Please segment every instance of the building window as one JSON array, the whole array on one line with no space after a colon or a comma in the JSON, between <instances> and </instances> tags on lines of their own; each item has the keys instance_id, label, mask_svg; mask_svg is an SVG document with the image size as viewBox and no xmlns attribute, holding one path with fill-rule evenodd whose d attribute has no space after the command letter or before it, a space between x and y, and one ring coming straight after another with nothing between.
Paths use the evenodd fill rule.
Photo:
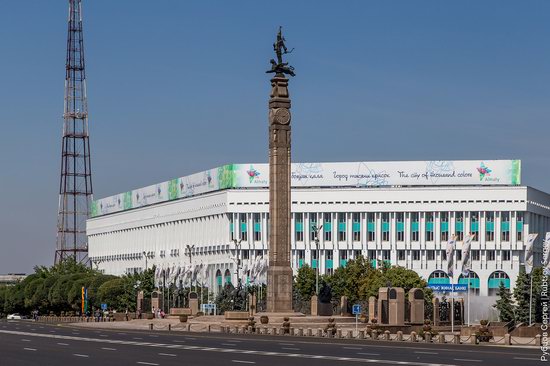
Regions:
<instances>
[{"instance_id":1,"label":"building window","mask_svg":"<svg viewBox=\"0 0 550 366\"><path fill-rule=\"evenodd\" d=\"M494 217L494 212L486 212L486 241L490 242L494 241L494 221L495 215Z\"/></svg>"},{"instance_id":2,"label":"building window","mask_svg":"<svg viewBox=\"0 0 550 366\"><path fill-rule=\"evenodd\" d=\"M435 260L435 251L433 250L427 250L426 254L427 260L431 261Z\"/></svg>"},{"instance_id":3,"label":"building window","mask_svg":"<svg viewBox=\"0 0 550 366\"><path fill-rule=\"evenodd\" d=\"M411 240L414 241L419 241L419 213L415 212L411 214Z\"/></svg>"},{"instance_id":4,"label":"building window","mask_svg":"<svg viewBox=\"0 0 550 366\"><path fill-rule=\"evenodd\" d=\"M251 258L250 257L250 255L249 250L241 250L241 256L243 260Z\"/></svg>"},{"instance_id":5,"label":"building window","mask_svg":"<svg viewBox=\"0 0 550 366\"><path fill-rule=\"evenodd\" d=\"M502 251L501 255L502 259L502 261L510 261L510 251L504 250L506 251Z\"/></svg>"},{"instance_id":6,"label":"building window","mask_svg":"<svg viewBox=\"0 0 550 366\"><path fill-rule=\"evenodd\" d=\"M382 253L382 259L386 261L389 261L391 258L391 251L389 250L383 250Z\"/></svg>"},{"instance_id":7,"label":"building window","mask_svg":"<svg viewBox=\"0 0 550 366\"><path fill-rule=\"evenodd\" d=\"M338 241L345 241L346 239L346 214L344 213L338 213L337 217L338 225Z\"/></svg>"},{"instance_id":8,"label":"building window","mask_svg":"<svg viewBox=\"0 0 550 366\"><path fill-rule=\"evenodd\" d=\"M479 240L479 213L477 212L471 212L470 215L470 232L472 233L474 240Z\"/></svg>"},{"instance_id":9,"label":"building window","mask_svg":"<svg viewBox=\"0 0 550 366\"><path fill-rule=\"evenodd\" d=\"M314 241L316 239L317 231L316 231L318 223L317 222L317 214L315 213L310 213L309 216L310 237L310 241Z\"/></svg>"},{"instance_id":10,"label":"building window","mask_svg":"<svg viewBox=\"0 0 550 366\"><path fill-rule=\"evenodd\" d=\"M487 261L494 261L495 259L495 251L493 250L487 250L486 253L487 257Z\"/></svg>"},{"instance_id":11,"label":"building window","mask_svg":"<svg viewBox=\"0 0 550 366\"><path fill-rule=\"evenodd\" d=\"M472 261L479 261L480 259L480 250L471 250L471 257Z\"/></svg>"},{"instance_id":12,"label":"building window","mask_svg":"<svg viewBox=\"0 0 550 366\"><path fill-rule=\"evenodd\" d=\"M300 242L304 240L303 231L303 214L301 213L296 213L295 216L295 240Z\"/></svg>"},{"instance_id":13,"label":"building window","mask_svg":"<svg viewBox=\"0 0 550 366\"><path fill-rule=\"evenodd\" d=\"M390 214L386 212L384 213L382 213L382 240L385 241L389 241L389 237L390 237L389 233L390 229Z\"/></svg>"},{"instance_id":14,"label":"building window","mask_svg":"<svg viewBox=\"0 0 550 366\"><path fill-rule=\"evenodd\" d=\"M501 240L506 242L510 240L510 217L509 212L502 212L501 215Z\"/></svg>"},{"instance_id":15,"label":"building window","mask_svg":"<svg viewBox=\"0 0 550 366\"><path fill-rule=\"evenodd\" d=\"M361 250L354 250L354 258L356 259L360 257L361 255L362 257L362 253Z\"/></svg>"},{"instance_id":16,"label":"building window","mask_svg":"<svg viewBox=\"0 0 550 366\"><path fill-rule=\"evenodd\" d=\"M360 221L361 216L360 213L353 213L352 216L352 225L353 241L360 241L361 239L361 219Z\"/></svg>"},{"instance_id":17,"label":"building window","mask_svg":"<svg viewBox=\"0 0 550 366\"><path fill-rule=\"evenodd\" d=\"M462 241L463 239L464 231L463 212L456 212L455 215L455 228L456 240L458 241Z\"/></svg>"},{"instance_id":18,"label":"building window","mask_svg":"<svg viewBox=\"0 0 550 366\"><path fill-rule=\"evenodd\" d=\"M368 259L371 260L371 261L376 259L376 250L368 250Z\"/></svg>"},{"instance_id":19,"label":"building window","mask_svg":"<svg viewBox=\"0 0 550 366\"><path fill-rule=\"evenodd\" d=\"M449 237L449 216L448 212L441 212L440 215L440 221L441 237L441 241L448 241Z\"/></svg>"},{"instance_id":20,"label":"building window","mask_svg":"<svg viewBox=\"0 0 550 366\"><path fill-rule=\"evenodd\" d=\"M405 260L405 255L406 251L404 250L398 250L397 253L398 256L398 260Z\"/></svg>"},{"instance_id":21,"label":"building window","mask_svg":"<svg viewBox=\"0 0 550 366\"><path fill-rule=\"evenodd\" d=\"M458 265L458 262L462 260L462 251L460 250L455 250L456 256L456 261Z\"/></svg>"},{"instance_id":22,"label":"building window","mask_svg":"<svg viewBox=\"0 0 550 366\"><path fill-rule=\"evenodd\" d=\"M412 258L415 262L416 261L420 260L420 250L412 250Z\"/></svg>"},{"instance_id":23,"label":"building window","mask_svg":"<svg viewBox=\"0 0 550 366\"><path fill-rule=\"evenodd\" d=\"M261 241L261 214L259 213L255 213L253 214L254 228L254 240L257 241Z\"/></svg>"},{"instance_id":24,"label":"building window","mask_svg":"<svg viewBox=\"0 0 550 366\"><path fill-rule=\"evenodd\" d=\"M430 242L434 240L434 217L433 213L429 212L427 213L426 214L426 220L425 224L426 228L426 241L430 241Z\"/></svg>"},{"instance_id":25,"label":"building window","mask_svg":"<svg viewBox=\"0 0 550 366\"><path fill-rule=\"evenodd\" d=\"M401 213L396 213L396 225L397 237L397 241L404 241L404 213L400 212Z\"/></svg>"},{"instance_id":26,"label":"building window","mask_svg":"<svg viewBox=\"0 0 550 366\"><path fill-rule=\"evenodd\" d=\"M447 258L446 250L441 250L441 258L444 262L445 260L446 262Z\"/></svg>"},{"instance_id":27,"label":"building window","mask_svg":"<svg viewBox=\"0 0 550 366\"><path fill-rule=\"evenodd\" d=\"M348 259L348 254L347 250L339 250L339 257L340 261L339 262L340 266L345 267L347 263Z\"/></svg>"},{"instance_id":28,"label":"building window","mask_svg":"<svg viewBox=\"0 0 550 366\"><path fill-rule=\"evenodd\" d=\"M368 241L375 241L376 237L375 220L375 213L367 213L367 221Z\"/></svg>"},{"instance_id":29,"label":"building window","mask_svg":"<svg viewBox=\"0 0 550 366\"><path fill-rule=\"evenodd\" d=\"M230 236L230 240L234 240L235 239L235 235L234 220L232 213L229 217L229 224Z\"/></svg>"},{"instance_id":30,"label":"building window","mask_svg":"<svg viewBox=\"0 0 550 366\"><path fill-rule=\"evenodd\" d=\"M517 212L516 215L516 227L517 241L522 241L523 239L523 228L524 218L523 212Z\"/></svg>"},{"instance_id":31,"label":"building window","mask_svg":"<svg viewBox=\"0 0 550 366\"><path fill-rule=\"evenodd\" d=\"M332 223L331 214L329 213L325 213L323 217L323 224L324 240L327 241L331 241L332 239Z\"/></svg>"},{"instance_id":32,"label":"building window","mask_svg":"<svg viewBox=\"0 0 550 366\"><path fill-rule=\"evenodd\" d=\"M239 218L240 224L240 239L244 241L247 241L247 218L245 213L241 213L240 215L239 213L240 220Z\"/></svg>"}]
</instances>

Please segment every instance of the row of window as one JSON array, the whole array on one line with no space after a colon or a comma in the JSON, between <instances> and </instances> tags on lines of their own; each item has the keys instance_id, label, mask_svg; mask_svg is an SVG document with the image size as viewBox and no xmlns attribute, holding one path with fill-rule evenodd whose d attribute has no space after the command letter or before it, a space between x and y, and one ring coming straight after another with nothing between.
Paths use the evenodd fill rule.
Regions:
<instances>
[{"instance_id":1,"label":"row of window","mask_svg":"<svg viewBox=\"0 0 550 366\"><path fill-rule=\"evenodd\" d=\"M336 231L332 224L333 218L333 213L322 213L323 225L319 224L320 214L314 213L296 213L294 226L295 240L299 242L304 241L304 215L308 215L310 226L309 233L311 241L319 240L332 241L334 230L338 241L347 241L347 213L337 213L336 220ZM410 224L407 231L412 241L419 241L420 235L420 213L416 212L408 213L399 212L394 214L396 219L396 235L397 241L405 241L406 214L410 219ZM476 235L479 239L480 225L480 212L469 212L470 228L465 230L464 225L464 212L456 212L454 229L456 240L463 241L465 231ZM484 212L485 220L485 235L486 241L495 241L495 212ZM362 229L361 213L351 213L352 222L351 233L353 241L361 241ZM510 241L510 212L501 212L500 237L502 241ZM429 212L425 214L425 231L426 241L434 241L435 224L434 213ZM449 212L440 212L440 240L445 241L449 240ZM376 213L367 213L367 241L376 241ZM382 241L390 241L390 213L384 211L381 215L382 227ZM261 213L253 213L253 241L261 241L262 235ZM248 241L248 225L246 213L242 213L238 216L240 239L244 241ZM516 212L516 224L517 240L523 240L523 212ZM235 229L232 216L230 218L230 228L231 240L235 239Z\"/></svg>"},{"instance_id":2,"label":"row of window","mask_svg":"<svg viewBox=\"0 0 550 366\"><path fill-rule=\"evenodd\" d=\"M397 260L406 260L407 253L411 256L412 260L420 260L422 252L425 252L425 256L426 260L435 260L436 254L439 251L441 260L447 260L447 255L445 250L397 250ZM493 250L471 250L471 261L479 261L481 257L482 252L485 252L485 259L488 261L494 261L496 258L497 251ZM367 250L367 260L391 260L391 254L390 250L383 250L379 251L373 250ZM362 251L358 250L351 251L347 250L339 250L339 260L344 261L350 259L350 256L353 252L353 258L357 258L362 255ZM334 254L333 250L311 250L311 256L312 260L318 259L318 252L322 254L324 251L325 259L332 260ZM511 251L507 250L499 250L501 260L508 261L511 259ZM299 261L305 259L305 250L294 250L293 253ZM462 251L455 251L456 261L462 261Z\"/></svg>"}]
</instances>

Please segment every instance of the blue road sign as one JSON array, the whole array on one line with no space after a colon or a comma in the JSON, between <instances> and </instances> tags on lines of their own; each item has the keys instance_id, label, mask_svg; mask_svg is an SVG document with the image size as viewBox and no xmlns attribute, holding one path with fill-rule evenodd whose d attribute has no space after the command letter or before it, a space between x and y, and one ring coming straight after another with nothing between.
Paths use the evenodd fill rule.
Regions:
<instances>
[{"instance_id":1,"label":"blue road sign","mask_svg":"<svg viewBox=\"0 0 550 366\"><path fill-rule=\"evenodd\" d=\"M361 312L361 306L360 304L356 304L354 305L353 305L352 309L352 313L355 315L359 315Z\"/></svg>"},{"instance_id":2,"label":"blue road sign","mask_svg":"<svg viewBox=\"0 0 550 366\"><path fill-rule=\"evenodd\" d=\"M107 304L103 303L101 305L101 309L103 310L107 310Z\"/></svg>"},{"instance_id":3,"label":"blue road sign","mask_svg":"<svg viewBox=\"0 0 550 366\"><path fill-rule=\"evenodd\" d=\"M427 286L436 292L464 292L468 291L468 285L466 284L433 284Z\"/></svg>"}]
</instances>

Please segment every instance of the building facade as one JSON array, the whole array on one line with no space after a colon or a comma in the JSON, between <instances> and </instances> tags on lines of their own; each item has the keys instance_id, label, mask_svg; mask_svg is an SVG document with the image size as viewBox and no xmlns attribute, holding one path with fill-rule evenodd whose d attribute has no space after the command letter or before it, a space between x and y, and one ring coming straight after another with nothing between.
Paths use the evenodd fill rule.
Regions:
<instances>
[{"instance_id":1,"label":"building facade","mask_svg":"<svg viewBox=\"0 0 550 366\"><path fill-rule=\"evenodd\" d=\"M297 167L293 166L291 225L292 266L295 271L306 263L323 273L331 273L349 260L361 255L377 266L384 262L414 270L431 284L450 283L447 273L446 243L454 234L457 242L454 258L456 278L453 283L469 283L472 296L489 296L495 294L501 281L512 288L524 260L525 243L528 233L539 233L534 248L534 261L539 264L542 259L542 242L545 232L550 231L550 195L530 187L514 184L479 184L477 174L473 184L422 183L418 185L359 185L355 182L324 186L317 183L297 184ZM245 282L263 282L268 249L269 191L263 182L257 187L215 187L208 191L173 199L165 199L140 205L134 203L147 194L133 191L134 207L125 209L122 201L129 199L127 194L96 201L99 208L87 224L90 257L96 265L107 273L119 275L155 265L160 269L168 269L172 275L172 281L185 280L185 271L195 273L191 277L217 292L225 282L237 283L237 258L243 259L238 276ZM471 272L467 279L460 276L462 260L461 251L464 235L475 233L471 248ZM263 172L247 164L246 175L252 180L262 176ZM154 190L158 196L162 189L157 185ZM203 174L205 183L210 178Z\"/></svg>"}]
</instances>

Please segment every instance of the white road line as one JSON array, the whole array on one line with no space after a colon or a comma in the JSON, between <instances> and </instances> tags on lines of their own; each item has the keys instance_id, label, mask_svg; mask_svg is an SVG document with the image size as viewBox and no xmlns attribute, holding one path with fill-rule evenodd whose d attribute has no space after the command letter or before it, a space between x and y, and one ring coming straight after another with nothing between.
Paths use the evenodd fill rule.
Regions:
<instances>
[{"instance_id":1,"label":"white road line","mask_svg":"<svg viewBox=\"0 0 550 366\"><path fill-rule=\"evenodd\" d=\"M108 337L108 335L100 334L101 337Z\"/></svg>"},{"instance_id":2,"label":"white road line","mask_svg":"<svg viewBox=\"0 0 550 366\"><path fill-rule=\"evenodd\" d=\"M237 363L253 364L257 363L252 361L236 360L231 360L232 362Z\"/></svg>"},{"instance_id":3,"label":"white road line","mask_svg":"<svg viewBox=\"0 0 550 366\"><path fill-rule=\"evenodd\" d=\"M184 339L189 340L196 340L196 338L191 338L187 337Z\"/></svg>"},{"instance_id":4,"label":"white road line","mask_svg":"<svg viewBox=\"0 0 550 366\"><path fill-rule=\"evenodd\" d=\"M160 364L156 363L152 363L140 361L138 361L137 364L148 365L154 366L158 366Z\"/></svg>"},{"instance_id":5,"label":"white road line","mask_svg":"<svg viewBox=\"0 0 550 366\"><path fill-rule=\"evenodd\" d=\"M301 350L298 348L286 347L282 347L281 349L286 350L294 350L292 351Z\"/></svg>"},{"instance_id":6,"label":"white road line","mask_svg":"<svg viewBox=\"0 0 550 366\"><path fill-rule=\"evenodd\" d=\"M26 339L21 339L22 342L30 342L30 340Z\"/></svg>"},{"instance_id":7,"label":"white road line","mask_svg":"<svg viewBox=\"0 0 550 366\"><path fill-rule=\"evenodd\" d=\"M116 351L116 350L115 348L103 347L100 349L105 350L112 351Z\"/></svg>"},{"instance_id":8,"label":"white road line","mask_svg":"<svg viewBox=\"0 0 550 366\"><path fill-rule=\"evenodd\" d=\"M137 340L141 340L144 338L138 337L133 337L133 339Z\"/></svg>"},{"instance_id":9,"label":"white road line","mask_svg":"<svg viewBox=\"0 0 550 366\"><path fill-rule=\"evenodd\" d=\"M482 362L482 360L472 359L455 359L457 358L453 359L453 360L458 361L473 362Z\"/></svg>"},{"instance_id":10,"label":"white road line","mask_svg":"<svg viewBox=\"0 0 550 366\"><path fill-rule=\"evenodd\" d=\"M434 352L422 351L414 351L414 353L419 354L431 354L435 355L439 354L438 352Z\"/></svg>"},{"instance_id":11,"label":"white road line","mask_svg":"<svg viewBox=\"0 0 550 366\"><path fill-rule=\"evenodd\" d=\"M184 340L173 340L173 342L182 343L186 343L186 341Z\"/></svg>"},{"instance_id":12,"label":"white road line","mask_svg":"<svg viewBox=\"0 0 550 366\"><path fill-rule=\"evenodd\" d=\"M73 354L73 356L87 358L89 357L89 355L79 354Z\"/></svg>"},{"instance_id":13,"label":"white road line","mask_svg":"<svg viewBox=\"0 0 550 366\"><path fill-rule=\"evenodd\" d=\"M378 356L381 354L377 353L371 353L359 352L356 354L360 355L373 356Z\"/></svg>"},{"instance_id":14,"label":"white road line","mask_svg":"<svg viewBox=\"0 0 550 366\"><path fill-rule=\"evenodd\" d=\"M63 346L67 346L70 344L66 343L56 343L59 345Z\"/></svg>"},{"instance_id":15,"label":"white road line","mask_svg":"<svg viewBox=\"0 0 550 366\"><path fill-rule=\"evenodd\" d=\"M363 348L357 347L342 347L343 349L356 350L360 350Z\"/></svg>"},{"instance_id":16,"label":"white road line","mask_svg":"<svg viewBox=\"0 0 550 366\"><path fill-rule=\"evenodd\" d=\"M541 360L537 358L528 358L518 357L514 357L514 359L523 360L539 361Z\"/></svg>"},{"instance_id":17,"label":"white road line","mask_svg":"<svg viewBox=\"0 0 550 366\"><path fill-rule=\"evenodd\" d=\"M343 359L342 357L338 357L327 355L320 355L296 353L276 352L268 352L264 350L246 350L225 348L182 345L177 348L187 351L210 352L215 352L237 354L242 354L264 356L287 357L310 359L322 359L336 361ZM166 348L173 347L173 345L158 343L152 343L131 341L107 339L104 338L78 337L54 334L32 333L28 332L5 330L0 330L0 334L9 334L22 336L57 339L62 340L75 340L75 341L105 344L118 344L136 346L141 347L145 346L154 347L162 347ZM380 365L390 365L425 366L454 366L454 365L439 363L428 363L417 361L400 361L383 359L363 358L358 358L346 357L346 361L375 364ZM138 362L139 363L149 365L159 365L157 364ZM472 362L481 362L481 360L465 360Z\"/></svg>"},{"instance_id":18,"label":"white road line","mask_svg":"<svg viewBox=\"0 0 550 366\"><path fill-rule=\"evenodd\" d=\"M31 351L35 351L38 349L30 348L23 348L24 350Z\"/></svg>"},{"instance_id":19,"label":"white road line","mask_svg":"<svg viewBox=\"0 0 550 366\"><path fill-rule=\"evenodd\" d=\"M164 353L158 353L158 355L163 356L175 357L177 356L176 354Z\"/></svg>"}]
</instances>

